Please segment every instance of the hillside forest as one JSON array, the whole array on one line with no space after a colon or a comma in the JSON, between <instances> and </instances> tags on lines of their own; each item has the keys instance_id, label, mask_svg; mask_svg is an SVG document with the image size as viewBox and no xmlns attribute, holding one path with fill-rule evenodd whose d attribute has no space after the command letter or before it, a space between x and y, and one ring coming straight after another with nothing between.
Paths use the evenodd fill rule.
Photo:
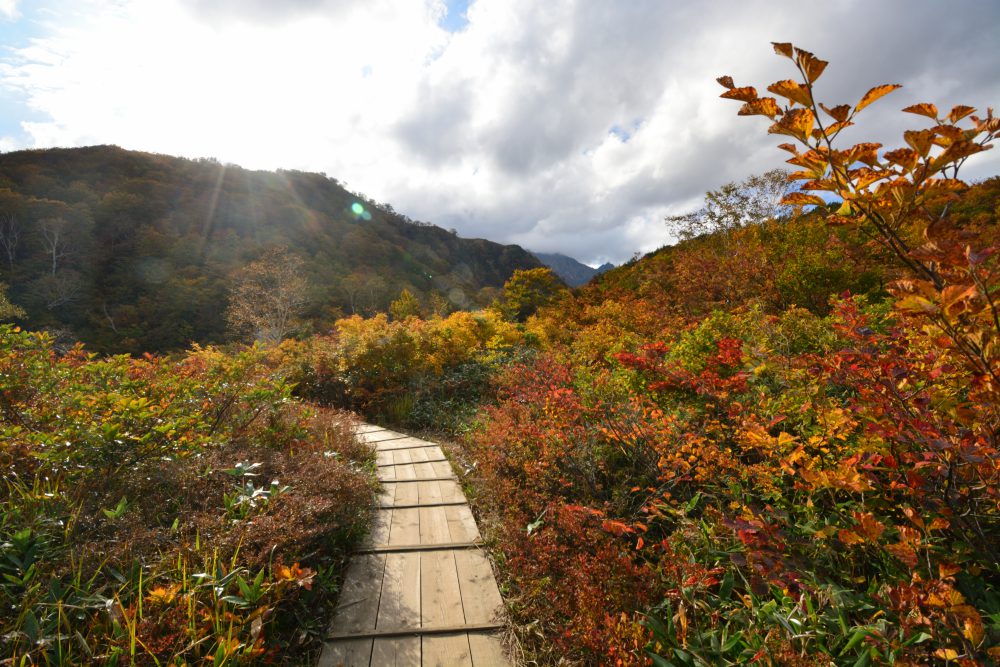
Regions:
<instances>
[{"instance_id":1,"label":"hillside forest","mask_svg":"<svg viewBox=\"0 0 1000 667\"><path fill-rule=\"evenodd\" d=\"M123 243L170 262L169 280L239 292L219 277L239 262L266 257L259 247L271 226L246 227L234 203L217 229L235 242L206 248L219 273L184 273L199 227L169 203L194 191L140 186L136 176L98 181L83 165L110 151L127 165L130 157L105 148L60 153L84 170L70 178L27 169L31 154L5 155L0 162L20 223L50 205L87 228L103 264L74 263L91 293L65 322L94 348L170 353L104 356L78 345L64 351L53 334L26 331L63 322L31 291L50 266L40 237L7 269L12 285L0 312L24 326L0 328L0 460L5 476L0 524L0 649L10 664L305 664L316 652L349 548L364 534L375 491L373 456L350 433L356 418L444 437L475 509L505 597L514 664L702 666L727 665L996 665L1000 660L1000 230L1000 178L964 183L959 171L1000 136L1000 119L968 106L910 105L897 116L899 144L844 143L843 130L865 137L868 106L891 104L894 85L875 85L850 104L820 102L818 81L829 63L788 43L774 44L791 77L759 89L721 76L722 96L742 116L764 116L793 169L710 189L700 210L668 220L683 239L572 288L513 250L492 248L486 268L462 254L479 285L503 284L462 309L430 309L427 282L354 314L339 301L343 318L302 308L314 329L275 333L273 342L189 348L154 326L134 279L134 257L117 254ZM305 175L256 176L232 168L146 157L140 162L216 175L230 189L287 179L310 208L322 199ZM321 252L310 216L304 216L280 244L303 262L295 274L314 288L321 267L305 249ZM150 215L169 227L121 228L115 205L147 206L146 194L175 213ZM455 253L472 251L445 233L385 218L390 240L430 235ZM227 324L214 312L206 342L224 339ZM440 276L458 259L438 249ZM163 311L163 330L190 320ZM218 308L222 291L199 302Z\"/></svg>"},{"instance_id":2,"label":"hillside forest","mask_svg":"<svg viewBox=\"0 0 1000 667\"><path fill-rule=\"evenodd\" d=\"M46 329L98 351L139 353L169 351L197 343L222 343L232 339L224 314L240 268L279 248L299 262L304 288L298 333L328 329L339 316L381 312L406 289L428 311L444 312L487 305L514 269L538 268L540 261L520 247L464 238L429 224L416 222L348 190L327 176L301 172L256 172L210 160L189 160L100 146L88 148L23 151L4 154L0 163L0 280L8 285L9 297L27 311L32 327Z\"/></svg>"}]
</instances>

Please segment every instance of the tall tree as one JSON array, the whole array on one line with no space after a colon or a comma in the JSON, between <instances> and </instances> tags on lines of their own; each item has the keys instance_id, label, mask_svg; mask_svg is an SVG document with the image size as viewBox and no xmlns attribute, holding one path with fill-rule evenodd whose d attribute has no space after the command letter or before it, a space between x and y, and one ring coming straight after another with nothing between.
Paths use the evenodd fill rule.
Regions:
<instances>
[{"instance_id":1,"label":"tall tree","mask_svg":"<svg viewBox=\"0 0 1000 667\"><path fill-rule=\"evenodd\" d=\"M564 283L548 267L524 270L515 270L510 279L505 283L502 294L494 303L494 307L507 319L512 321L523 322L541 307L549 304L568 292Z\"/></svg>"},{"instance_id":2,"label":"tall tree","mask_svg":"<svg viewBox=\"0 0 1000 667\"><path fill-rule=\"evenodd\" d=\"M777 169L748 177L739 183L728 183L715 190L706 193L703 207L686 214L666 217L666 224L681 239L688 239L704 234L729 231L775 218L787 213L790 209L782 204L782 199L792 188L789 183L787 170Z\"/></svg>"},{"instance_id":3,"label":"tall tree","mask_svg":"<svg viewBox=\"0 0 1000 667\"><path fill-rule=\"evenodd\" d=\"M13 268L19 242L21 228L16 216L12 213L7 212L0 216L0 246L3 250L8 262L9 276L13 274Z\"/></svg>"},{"instance_id":4,"label":"tall tree","mask_svg":"<svg viewBox=\"0 0 1000 667\"><path fill-rule=\"evenodd\" d=\"M278 343L289 335L299 324L298 319L307 304L306 292L308 284L303 274L303 261L298 257L291 254L284 248L272 248L264 253L259 259L247 265L236 274L227 312L227 320L233 332L238 336L252 339L270 344Z\"/></svg>"},{"instance_id":5,"label":"tall tree","mask_svg":"<svg viewBox=\"0 0 1000 667\"><path fill-rule=\"evenodd\" d=\"M409 290L404 288L397 299L391 302L389 307L390 315L396 320L402 320L411 317L419 317L421 314L421 305L419 301Z\"/></svg>"}]
</instances>

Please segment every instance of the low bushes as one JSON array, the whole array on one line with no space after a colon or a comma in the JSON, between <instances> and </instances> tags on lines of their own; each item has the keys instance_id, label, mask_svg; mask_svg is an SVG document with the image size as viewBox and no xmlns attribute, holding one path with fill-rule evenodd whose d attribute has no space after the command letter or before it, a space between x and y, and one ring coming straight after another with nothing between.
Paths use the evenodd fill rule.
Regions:
<instances>
[{"instance_id":1,"label":"low bushes","mask_svg":"<svg viewBox=\"0 0 1000 667\"><path fill-rule=\"evenodd\" d=\"M973 665L996 659L1000 634L998 462L987 405L977 401L967 376L929 343L918 325L888 315L886 305L841 299L827 318L796 309L772 316L755 309L715 313L671 339L647 342L598 364L582 364L573 350L559 348L504 373L500 404L486 410L472 438L485 509L493 517L516 621L539 632L521 637L542 662L558 655L585 663L705 665L762 662L773 664L943 663L958 657Z\"/></svg>"},{"instance_id":2,"label":"low bushes","mask_svg":"<svg viewBox=\"0 0 1000 667\"><path fill-rule=\"evenodd\" d=\"M460 312L424 320L415 317L390 321L384 314L367 319L356 316L338 321L334 332L327 336L318 336L302 342L288 342L283 345L284 363L300 395L313 400L356 410L375 421L416 429L426 428L444 431L460 429L487 395L492 376L513 357L524 352L515 347L523 338L518 327L502 319L491 310L476 313Z\"/></svg>"},{"instance_id":3,"label":"low bushes","mask_svg":"<svg viewBox=\"0 0 1000 667\"><path fill-rule=\"evenodd\" d=\"M12 664L173 664L209 660L218 665L292 660L312 648L323 629L322 607L336 583L344 550L365 531L364 518L373 493L370 455L354 441L346 414L304 407L291 399L291 388L258 348L226 352L200 348L178 358L97 358L78 348L60 357L46 336L4 327L0 330L0 457L5 483L0 492L0 581L2 653Z\"/></svg>"}]
</instances>

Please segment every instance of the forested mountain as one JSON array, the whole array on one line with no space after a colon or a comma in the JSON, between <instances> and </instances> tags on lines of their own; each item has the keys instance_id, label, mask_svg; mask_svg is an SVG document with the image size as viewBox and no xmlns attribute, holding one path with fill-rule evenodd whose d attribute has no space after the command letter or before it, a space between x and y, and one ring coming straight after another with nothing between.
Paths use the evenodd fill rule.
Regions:
<instances>
[{"instance_id":1,"label":"forested mountain","mask_svg":"<svg viewBox=\"0 0 1000 667\"><path fill-rule=\"evenodd\" d=\"M533 252L534 256L540 260L543 264L550 268L571 287L579 287L590 281L593 277L614 268L614 264L606 263L595 269L571 257L558 253L545 253Z\"/></svg>"},{"instance_id":2,"label":"forested mountain","mask_svg":"<svg viewBox=\"0 0 1000 667\"><path fill-rule=\"evenodd\" d=\"M285 247L301 260L309 289L306 319L315 328L326 328L338 315L381 311L406 288L429 308L464 308L485 303L515 270L539 267L538 259L522 249L479 239L465 239L431 224L419 223L349 191L325 175L292 171L253 171L211 160L194 160L129 151L111 145L82 148L23 151L0 155L0 281L8 283L10 300L26 309L30 327L58 329L98 350L138 352L168 350L196 342L218 342L227 339L225 314L233 273L272 247Z\"/></svg>"}]
</instances>

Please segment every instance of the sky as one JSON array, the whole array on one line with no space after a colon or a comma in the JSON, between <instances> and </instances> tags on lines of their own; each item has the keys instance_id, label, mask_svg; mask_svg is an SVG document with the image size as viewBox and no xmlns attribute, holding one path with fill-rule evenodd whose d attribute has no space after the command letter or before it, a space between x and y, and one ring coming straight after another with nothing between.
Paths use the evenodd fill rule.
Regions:
<instances>
[{"instance_id":1,"label":"sky","mask_svg":"<svg viewBox=\"0 0 1000 667\"><path fill-rule=\"evenodd\" d=\"M795 75L789 62L773 54L770 41L790 41L831 62L817 86L817 97L830 103L854 103L874 84L901 83L904 87L866 110L844 140L875 140L897 147L903 130L921 127L923 118L899 112L913 102L935 102L940 109L963 103L983 109L1000 103L1000 3L996 0L828 0L822 2L626 0L0 0L0 151L101 144L195 158L208 157L254 169L298 169L326 173L351 189L415 219L455 229L463 236L486 238L544 252L562 252L590 264L618 263L671 242L663 217L696 209L705 191L784 164L764 117L737 118L738 103L720 99L716 76L731 74L739 85L765 85ZM973 181L1000 173L1000 149L970 159L963 176Z\"/></svg>"}]
</instances>

